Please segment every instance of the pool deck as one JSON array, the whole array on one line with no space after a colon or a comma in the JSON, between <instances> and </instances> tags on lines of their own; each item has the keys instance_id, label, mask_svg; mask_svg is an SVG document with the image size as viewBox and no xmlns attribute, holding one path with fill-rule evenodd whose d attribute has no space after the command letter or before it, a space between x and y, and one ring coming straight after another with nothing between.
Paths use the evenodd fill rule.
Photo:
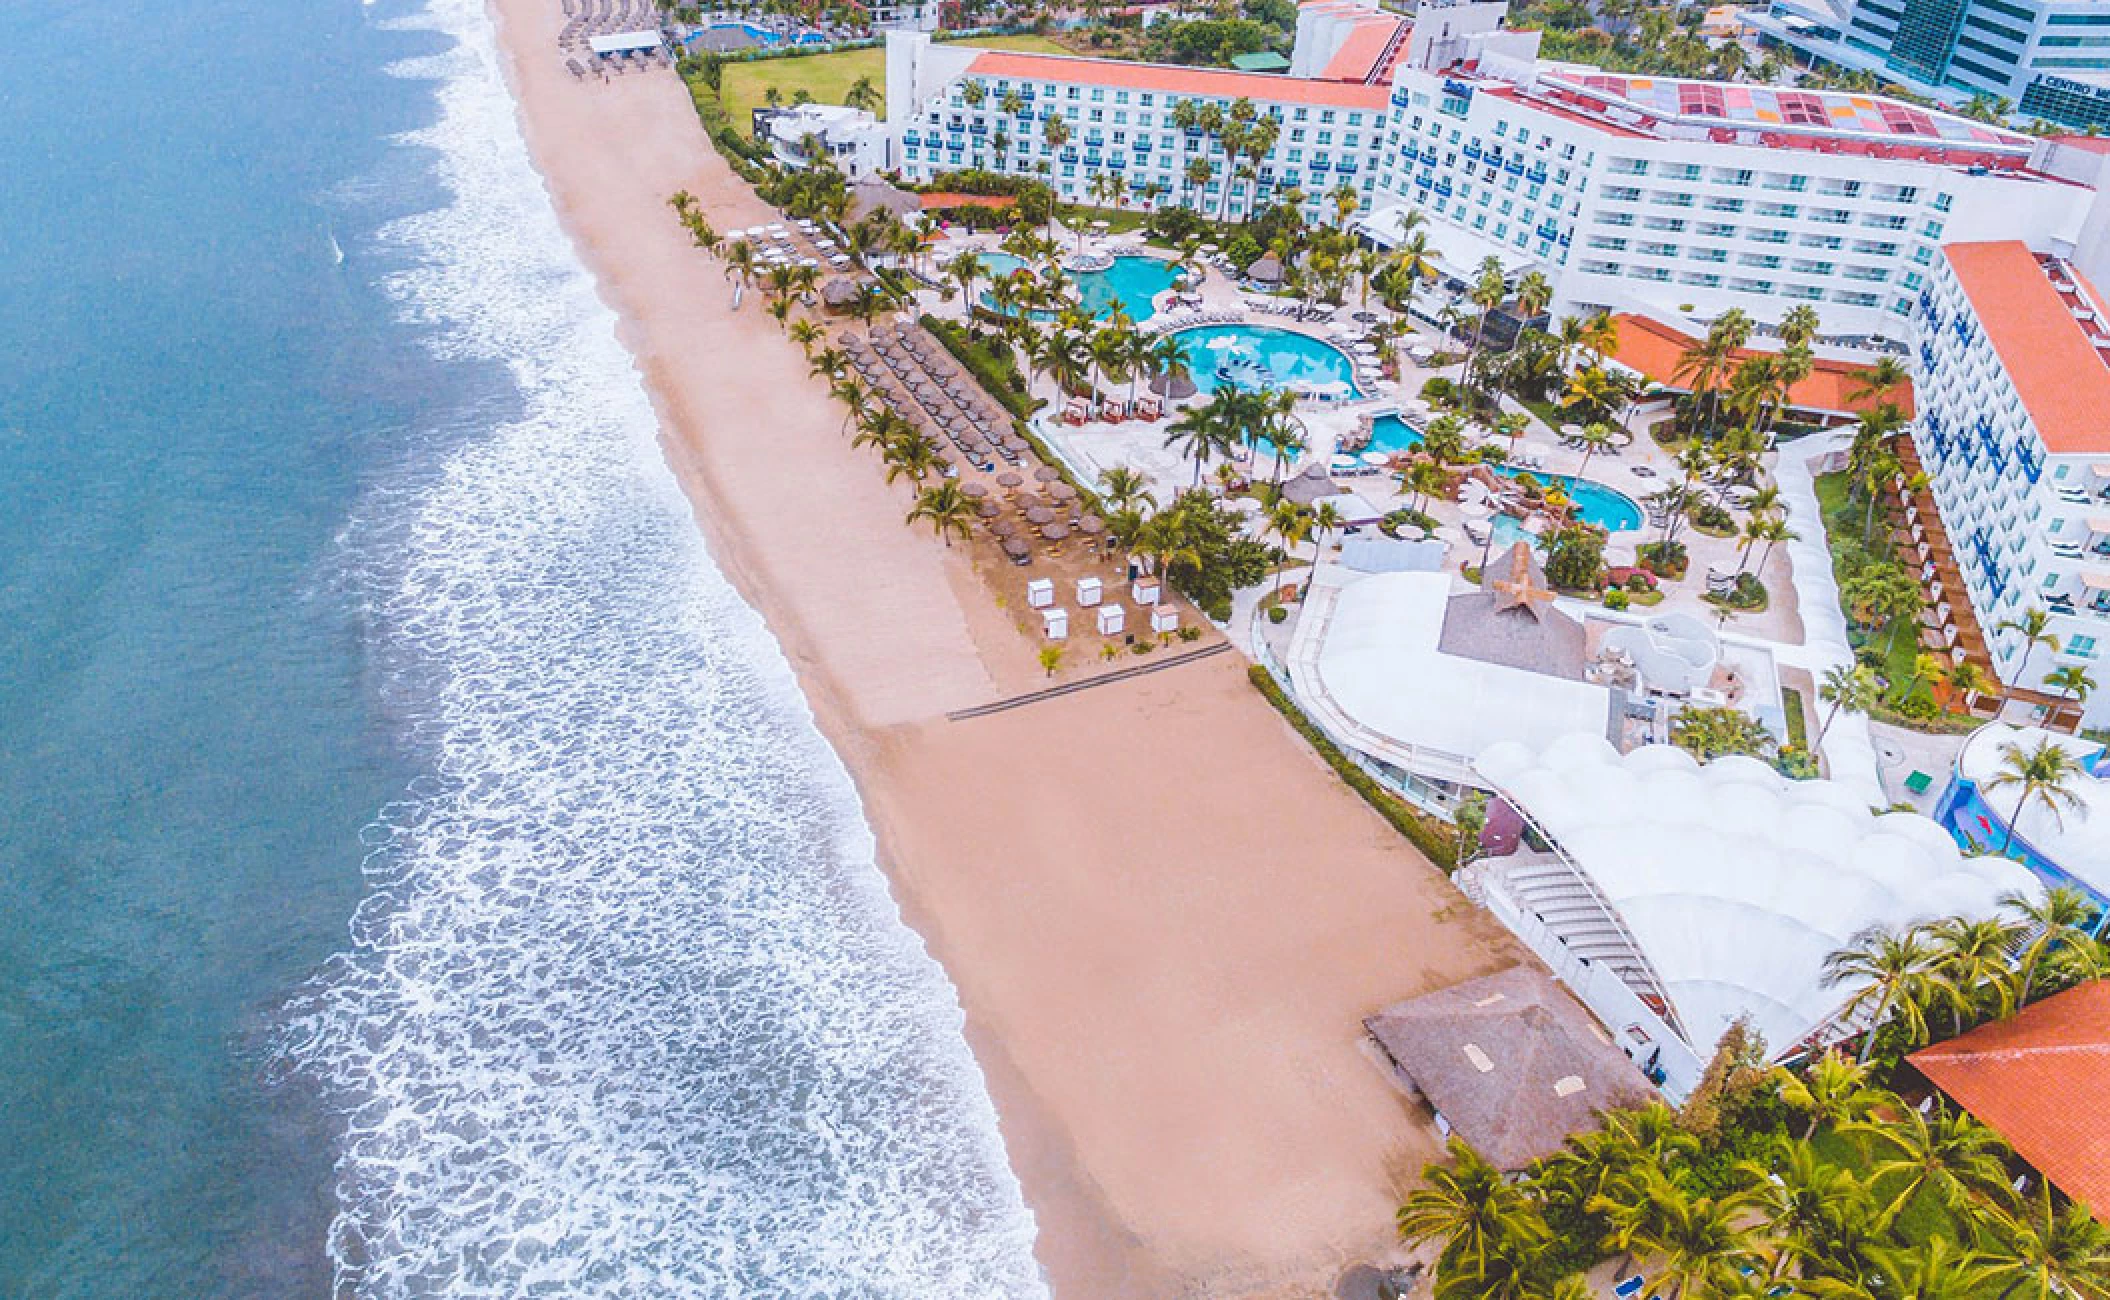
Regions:
<instances>
[{"instance_id":1,"label":"pool deck","mask_svg":"<svg viewBox=\"0 0 2110 1300\"><path fill-rule=\"evenodd\" d=\"M1165 429L1183 405L1175 403L1164 420L1068 425L1051 415L1062 403L1054 383L1044 375L1032 391L1047 403L1037 429L1080 477L1093 482L1107 469L1123 465L1150 478L1161 501L1194 483L1194 463L1165 444ZM1668 585L1658 611L1683 610L1739 638L1794 647L1804 640L1787 546L1774 547L1761 575L1772 598L1766 611L1728 616L1704 601L1704 576L1710 567L1729 573L1758 561L1744 557L1733 538L1712 538L1688 526L1681 534L1692 563L1686 580ZM1325 464L1362 417L1397 412L1416 425L1427 419L1417 397L1428 378L1456 378L1458 367L1431 368L1412 361L1411 349L1457 347L1417 320L1415 333L1400 341L1399 379L1379 384L1364 398L1334 403L1304 402L1297 409L1313 444L1280 472L1285 478L1314 462ZM1683 477L1671 455L1656 444L1647 429L1666 412L1643 412L1636 420L1630 445L1585 458L1559 442L1559 433L1506 398L1505 407L1531 420L1518 449L1536 455L1542 472L1583 476L1641 503L1649 494ZM1240 323L1298 332L1340 348L1363 328L1348 318L1361 309L1390 317L1380 304L1349 301L1332 324L1303 323L1251 310L1257 300L1222 272L1210 268L1200 288L1201 313L1212 318L1234 313ZM1449 543L1448 567L1478 563L1480 548L1464 535L1465 510L1456 501L1436 500L1425 507L1439 522L1436 538ZM1391 474L1375 471L1335 475L1341 485L1385 512L1412 502ZM1636 547L1657 535L1645 522L1641 529L1611 534L1605 547L1608 564L1632 565ZM1172 257L1134 235L1086 236L1082 247L1101 251ZM964 251L998 252L999 236L987 233L948 238L933 251L939 264ZM1272 458L1263 453L1257 466L1238 463L1255 480L1277 477ZM962 314L957 293L936 310L957 320ZM1148 324L1160 326L1190 313L1159 311ZM1309 563L1315 548L1299 546L1297 557ZM1079 247L1074 235L1063 235L1065 249Z\"/></svg>"}]
</instances>

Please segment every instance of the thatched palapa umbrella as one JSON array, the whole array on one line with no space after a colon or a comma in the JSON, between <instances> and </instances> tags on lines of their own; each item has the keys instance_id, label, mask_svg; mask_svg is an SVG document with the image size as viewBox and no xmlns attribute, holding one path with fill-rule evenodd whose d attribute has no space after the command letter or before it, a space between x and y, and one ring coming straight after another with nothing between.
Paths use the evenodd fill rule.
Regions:
<instances>
[{"instance_id":1,"label":"thatched palapa umbrella","mask_svg":"<svg viewBox=\"0 0 2110 1300\"><path fill-rule=\"evenodd\" d=\"M857 285L847 278L837 277L828 281L821 290L821 300L824 306L831 310L848 310L857 300L860 294ZM845 346L853 350L861 350L862 345L851 339L845 339Z\"/></svg>"}]
</instances>

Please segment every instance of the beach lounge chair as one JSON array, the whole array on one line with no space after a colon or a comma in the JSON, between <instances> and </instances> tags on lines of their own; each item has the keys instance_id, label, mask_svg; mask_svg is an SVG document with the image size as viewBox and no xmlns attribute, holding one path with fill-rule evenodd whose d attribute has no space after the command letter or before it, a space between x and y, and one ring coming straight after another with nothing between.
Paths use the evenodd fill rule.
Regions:
<instances>
[{"instance_id":1,"label":"beach lounge chair","mask_svg":"<svg viewBox=\"0 0 2110 1300\"><path fill-rule=\"evenodd\" d=\"M1646 1284L1645 1276L1637 1273L1617 1283L1613 1289L1613 1294L1621 1300L1629 1300L1640 1292Z\"/></svg>"}]
</instances>

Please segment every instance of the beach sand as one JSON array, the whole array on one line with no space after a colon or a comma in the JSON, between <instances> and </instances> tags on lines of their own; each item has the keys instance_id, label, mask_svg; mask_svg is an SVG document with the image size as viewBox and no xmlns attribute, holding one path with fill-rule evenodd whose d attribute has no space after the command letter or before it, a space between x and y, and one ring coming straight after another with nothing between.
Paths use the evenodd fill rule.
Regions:
<instances>
[{"instance_id":1,"label":"beach sand","mask_svg":"<svg viewBox=\"0 0 2110 1300\"><path fill-rule=\"evenodd\" d=\"M1038 1253L1060 1297L1324 1295L1344 1266L1391 1251L1390 1216L1402 1191L1437 1148L1432 1131L1364 1053L1360 1019L1388 1002L1508 965L1519 955L1507 936L1339 782L1253 690L1232 653L964 722L943 714L1042 686L1034 649L992 597L966 552L903 525L909 489L884 485L873 456L846 446L839 410L756 300L735 313L719 266L689 245L665 200L686 187L721 231L773 218L712 151L671 72L575 82L555 52L555 0L494 0L531 146L569 229L613 308L661 413L665 445L719 562L766 617L862 794L902 909L956 983L1011 1157L1040 1228Z\"/></svg>"}]
</instances>

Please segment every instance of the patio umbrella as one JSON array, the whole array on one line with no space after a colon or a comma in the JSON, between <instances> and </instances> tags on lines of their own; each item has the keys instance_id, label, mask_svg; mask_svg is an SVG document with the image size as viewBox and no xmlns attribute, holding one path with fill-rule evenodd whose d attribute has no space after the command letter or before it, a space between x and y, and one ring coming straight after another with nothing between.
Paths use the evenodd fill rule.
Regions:
<instances>
[{"instance_id":1,"label":"patio umbrella","mask_svg":"<svg viewBox=\"0 0 2110 1300\"><path fill-rule=\"evenodd\" d=\"M1041 466L1035 470L1034 475L1035 479L1044 483L1052 483L1060 480L1061 476L1060 471L1051 466Z\"/></svg>"},{"instance_id":2,"label":"patio umbrella","mask_svg":"<svg viewBox=\"0 0 2110 1300\"><path fill-rule=\"evenodd\" d=\"M991 522L989 526L992 533L1001 538L1008 538L1014 536L1017 531L1017 525L1009 519L1000 518Z\"/></svg>"},{"instance_id":3,"label":"patio umbrella","mask_svg":"<svg viewBox=\"0 0 2110 1300\"><path fill-rule=\"evenodd\" d=\"M1046 525L1054 521L1057 513L1047 507L1036 505L1028 508L1024 513L1024 517L1029 524L1036 526Z\"/></svg>"},{"instance_id":4,"label":"patio umbrella","mask_svg":"<svg viewBox=\"0 0 2110 1300\"><path fill-rule=\"evenodd\" d=\"M1078 495L1076 489L1066 482L1055 481L1048 484L1047 495L1056 502L1064 502L1072 500Z\"/></svg>"},{"instance_id":5,"label":"patio umbrella","mask_svg":"<svg viewBox=\"0 0 2110 1300\"><path fill-rule=\"evenodd\" d=\"M1067 524L1060 522L1053 522L1042 527L1040 531L1042 537L1049 541L1061 541L1069 536L1070 530Z\"/></svg>"},{"instance_id":6,"label":"patio umbrella","mask_svg":"<svg viewBox=\"0 0 2110 1300\"><path fill-rule=\"evenodd\" d=\"M996 502L989 500L984 500L976 506L976 512L979 517L986 518L996 518L1002 514L1002 507Z\"/></svg>"},{"instance_id":7,"label":"patio umbrella","mask_svg":"<svg viewBox=\"0 0 2110 1300\"><path fill-rule=\"evenodd\" d=\"M971 482L962 486L962 492L965 496L978 500L987 496L988 490L987 485L977 482Z\"/></svg>"},{"instance_id":8,"label":"patio umbrella","mask_svg":"<svg viewBox=\"0 0 2110 1300\"><path fill-rule=\"evenodd\" d=\"M1024 453L1031 450L1030 445L1023 438L1015 436L1003 437L1003 445L1010 450L1019 453Z\"/></svg>"},{"instance_id":9,"label":"patio umbrella","mask_svg":"<svg viewBox=\"0 0 2110 1300\"><path fill-rule=\"evenodd\" d=\"M1021 485L1024 480L1017 472L1008 470L996 476L998 484L1006 488L1015 488Z\"/></svg>"},{"instance_id":10,"label":"patio umbrella","mask_svg":"<svg viewBox=\"0 0 2110 1300\"><path fill-rule=\"evenodd\" d=\"M1106 531L1106 525L1101 518L1091 515L1086 515L1077 523L1077 531L1088 536L1096 536L1102 534Z\"/></svg>"},{"instance_id":11,"label":"patio umbrella","mask_svg":"<svg viewBox=\"0 0 2110 1300\"><path fill-rule=\"evenodd\" d=\"M1017 537L1003 539L1002 548L1005 554L1014 560L1022 560L1031 556L1031 546Z\"/></svg>"}]
</instances>

